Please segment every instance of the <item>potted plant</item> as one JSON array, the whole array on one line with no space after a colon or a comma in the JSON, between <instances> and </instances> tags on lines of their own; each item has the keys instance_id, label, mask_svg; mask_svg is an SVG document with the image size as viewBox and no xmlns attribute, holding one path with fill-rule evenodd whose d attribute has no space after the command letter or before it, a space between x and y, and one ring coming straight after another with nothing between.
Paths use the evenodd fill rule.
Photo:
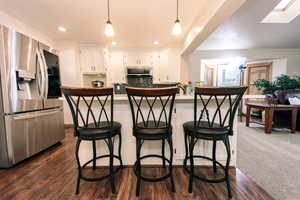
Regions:
<instances>
[{"instance_id":1,"label":"potted plant","mask_svg":"<svg viewBox=\"0 0 300 200\"><path fill-rule=\"evenodd\" d=\"M273 94L274 91L279 90L298 89L300 89L300 76L292 76L286 75L282 75L278 77L272 82L264 79L259 79L256 81L255 81L253 85L254 85L260 90L262 90L263 94Z\"/></svg>"},{"instance_id":2,"label":"potted plant","mask_svg":"<svg viewBox=\"0 0 300 200\"><path fill-rule=\"evenodd\" d=\"M276 100L274 94L275 91L284 91L294 89L300 89L300 76L292 76L286 75L282 75L278 77L273 81L272 82L264 79L259 79L256 81L255 81L253 85L255 86L265 94L267 98L269 103L276 103Z\"/></svg>"}]
</instances>

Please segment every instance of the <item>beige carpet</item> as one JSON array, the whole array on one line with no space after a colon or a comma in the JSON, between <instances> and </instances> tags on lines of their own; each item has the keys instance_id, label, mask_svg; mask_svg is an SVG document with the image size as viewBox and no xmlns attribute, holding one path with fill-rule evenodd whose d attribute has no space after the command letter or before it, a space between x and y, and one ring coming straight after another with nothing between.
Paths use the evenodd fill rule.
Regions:
<instances>
[{"instance_id":1,"label":"beige carpet","mask_svg":"<svg viewBox=\"0 0 300 200\"><path fill-rule=\"evenodd\" d=\"M265 134L262 126L254 124L250 124L250 128L245 127L245 123L238 123L238 136L237 167L268 192L273 197L278 200L300 200L300 133L290 134L289 129L277 129L273 130L272 134Z\"/></svg>"}]
</instances>

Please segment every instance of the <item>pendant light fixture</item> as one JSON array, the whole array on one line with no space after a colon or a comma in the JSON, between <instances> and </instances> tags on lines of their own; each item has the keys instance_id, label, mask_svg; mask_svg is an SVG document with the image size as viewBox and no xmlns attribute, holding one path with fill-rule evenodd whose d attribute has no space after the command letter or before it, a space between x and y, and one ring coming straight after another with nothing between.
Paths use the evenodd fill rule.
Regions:
<instances>
[{"instance_id":1,"label":"pendant light fixture","mask_svg":"<svg viewBox=\"0 0 300 200\"><path fill-rule=\"evenodd\" d=\"M114 35L114 30L112 24L110 20L110 0L107 0L107 4L108 16L105 28L105 34L109 37L113 37Z\"/></svg>"},{"instance_id":2,"label":"pendant light fixture","mask_svg":"<svg viewBox=\"0 0 300 200\"><path fill-rule=\"evenodd\" d=\"M177 10L176 15L177 13L175 23L173 27L172 34L175 35L180 35L182 32L182 30L179 18L178 17L178 0L177 1Z\"/></svg>"}]
</instances>

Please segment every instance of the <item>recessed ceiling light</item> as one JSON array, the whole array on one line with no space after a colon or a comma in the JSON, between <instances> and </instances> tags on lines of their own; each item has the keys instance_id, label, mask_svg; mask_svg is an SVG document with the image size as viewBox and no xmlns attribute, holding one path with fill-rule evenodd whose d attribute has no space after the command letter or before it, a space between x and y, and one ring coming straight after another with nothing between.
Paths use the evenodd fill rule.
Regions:
<instances>
[{"instance_id":1,"label":"recessed ceiling light","mask_svg":"<svg viewBox=\"0 0 300 200\"><path fill-rule=\"evenodd\" d=\"M66 32L68 30L66 28L62 26L58 26L57 30L58 28L58 31L62 32Z\"/></svg>"},{"instance_id":2,"label":"recessed ceiling light","mask_svg":"<svg viewBox=\"0 0 300 200\"><path fill-rule=\"evenodd\" d=\"M117 42L113 41L112 44L114 46L118 45L117 44Z\"/></svg>"},{"instance_id":3,"label":"recessed ceiling light","mask_svg":"<svg viewBox=\"0 0 300 200\"><path fill-rule=\"evenodd\" d=\"M158 41L154 41L153 44L155 45L159 45L159 42Z\"/></svg>"}]
</instances>

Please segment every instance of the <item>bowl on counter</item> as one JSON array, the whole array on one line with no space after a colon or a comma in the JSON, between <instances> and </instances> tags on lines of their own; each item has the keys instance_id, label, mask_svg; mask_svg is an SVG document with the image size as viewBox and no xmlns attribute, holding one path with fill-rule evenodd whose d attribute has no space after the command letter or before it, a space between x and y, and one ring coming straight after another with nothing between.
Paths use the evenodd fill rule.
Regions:
<instances>
[{"instance_id":1,"label":"bowl on counter","mask_svg":"<svg viewBox=\"0 0 300 200\"><path fill-rule=\"evenodd\" d=\"M95 88L99 88L104 87L104 82L103 81L95 80L91 82L92 87Z\"/></svg>"}]
</instances>

